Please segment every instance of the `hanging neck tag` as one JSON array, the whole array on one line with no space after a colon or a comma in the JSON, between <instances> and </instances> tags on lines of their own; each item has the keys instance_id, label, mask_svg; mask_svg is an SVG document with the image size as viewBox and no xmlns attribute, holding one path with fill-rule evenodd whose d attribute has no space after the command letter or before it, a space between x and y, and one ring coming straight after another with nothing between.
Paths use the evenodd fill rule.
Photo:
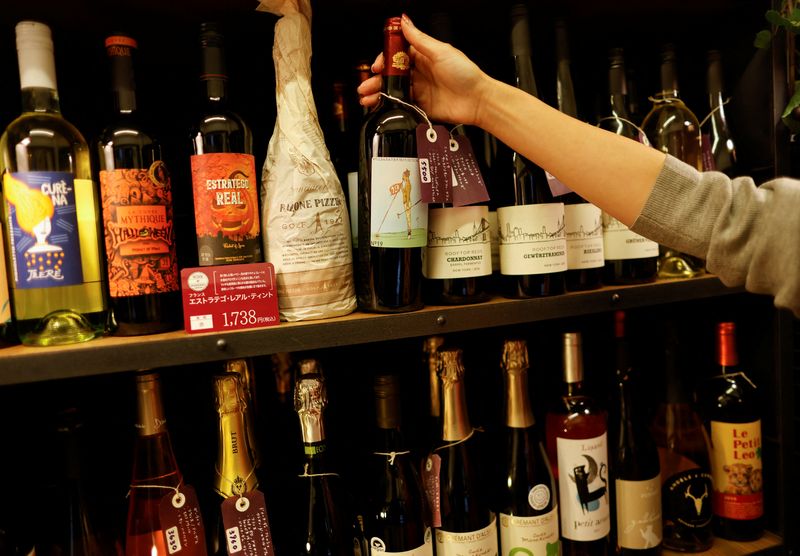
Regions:
<instances>
[{"instance_id":1,"label":"hanging neck tag","mask_svg":"<svg viewBox=\"0 0 800 556\"><path fill-rule=\"evenodd\" d=\"M227 554L234 556L274 556L274 552L264 495L259 490L252 490L240 496L232 496L227 498L222 502L221 507L225 537L227 546Z\"/></svg>"},{"instance_id":2,"label":"hanging neck tag","mask_svg":"<svg viewBox=\"0 0 800 556\"><path fill-rule=\"evenodd\" d=\"M449 142L450 154L450 159L452 167L453 193L453 205L457 207L488 201L490 198L472 147L469 138L463 134L451 138Z\"/></svg>"},{"instance_id":3,"label":"hanging neck tag","mask_svg":"<svg viewBox=\"0 0 800 556\"><path fill-rule=\"evenodd\" d=\"M205 531L199 506L195 491L191 486L182 485L177 489L173 490L161 498L159 505L159 518L168 554L182 556L207 556Z\"/></svg>"},{"instance_id":4,"label":"hanging neck tag","mask_svg":"<svg viewBox=\"0 0 800 556\"><path fill-rule=\"evenodd\" d=\"M444 126L424 123L418 126L416 130L417 147L422 193L422 201L428 203L452 203L451 172L449 141L449 134Z\"/></svg>"}]
</instances>

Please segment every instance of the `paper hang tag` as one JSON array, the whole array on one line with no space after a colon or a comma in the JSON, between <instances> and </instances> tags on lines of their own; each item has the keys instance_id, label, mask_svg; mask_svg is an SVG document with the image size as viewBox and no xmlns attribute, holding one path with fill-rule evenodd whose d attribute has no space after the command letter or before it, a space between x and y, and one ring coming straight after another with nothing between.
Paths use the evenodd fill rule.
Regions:
<instances>
[{"instance_id":1,"label":"paper hang tag","mask_svg":"<svg viewBox=\"0 0 800 556\"><path fill-rule=\"evenodd\" d=\"M550 190L552 195L556 197L568 194L573 192L572 190L557 178L548 172L545 172Z\"/></svg>"},{"instance_id":2,"label":"paper hang tag","mask_svg":"<svg viewBox=\"0 0 800 556\"><path fill-rule=\"evenodd\" d=\"M458 207L488 201L490 198L470 141L467 136L456 136L450 140L450 158L453 171L453 205Z\"/></svg>"},{"instance_id":3,"label":"paper hang tag","mask_svg":"<svg viewBox=\"0 0 800 556\"><path fill-rule=\"evenodd\" d=\"M431 513L433 527L441 527L440 485L440 479L441 457L436 454L430 454L423 463L422 474L423 484Z\"/></svg>"},{"instance_id":4,"label":"paper hang tag","mask_svg":"<svg viewBox=\"0 0 800 556\"><path fill-rule=\"evenodd\" d=\"M176 554L180 556L206 556L206 540L204 527L198 502L195 491L191 486L182 485L177 493L173 491L162 497L159 503L159 518L166 547L169 555Z\"/></svg>"},{"instance_id":5,"label":"paper hang tag","mask_svg":"<svg viewBox=\"0 0 800 556\"><path fill-rule=\"evenodd\" d=\"M239 556L274 556L274 552L264 495L257 489L244 494L242 497L234 496L225 499L222 503L221 507L228 554Z\"/></svg>"},{"instance_id":6,"label":"paper hang tag","mask_svg":"<svg viewBox=\"0 0 800 556\"><path fill-rule=\"evenodd\" d=\"M429 203L452 203L450 150L449 145L449 134L445 127L440 125L430 126L424 123L418 126L416 130L417 147L422 195L422 202Z\"/></svg>"}]
</instances>

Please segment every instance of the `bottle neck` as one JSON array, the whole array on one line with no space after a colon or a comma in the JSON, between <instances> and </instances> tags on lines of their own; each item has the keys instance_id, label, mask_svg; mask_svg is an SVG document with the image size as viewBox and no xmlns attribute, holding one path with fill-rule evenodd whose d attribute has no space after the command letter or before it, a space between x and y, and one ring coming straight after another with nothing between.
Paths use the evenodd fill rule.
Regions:
<instances>
[{"instance_id":1,"label":"bottle neck","mask_svg":"<svg viewBox=\"0 0 800 556\"><path fill-rule=\"evenodd\" d=\"M126 37L110 37L106 43L106 49L110 64L111 88L114 109L117 114L133 114L136 109L136 98L134 74L133 54L134 48Z\"/></svg>"},{"instance_id":2,"label":"bottle neck","mask_svg":"<svg viewBox=\"0 0 800 556\"><path fill-rule=\"evenodd\" d=\"M717 340L717 362L720 368L720 374L727 374L735 371L738 364L738 356L735 343L735 335L732 328L718 329Z\"/></svg>"},{"instance_id":3,"label":"bottle neck","mask_svg":"<svg viewBox=\"0 0 800 556\"><path fill-rule=\"evenodd\" d=\"M388 29L384 30L384 67L382 77L382 90L385 94L406 102L410 102L410 65L409 46L402 33L399 29Z\"/></svg>"},{"instance_id":4,"label":"bottle neck","mask_svg":"<svg viewBox=\"0 0 800 556\"><path fill-rule=\"evenodd\" d=\"M402 75L390 75L388 76L383 76L382 92L396 99L411 103L410 94L410 77Z\"/></svg>"},{"instance_id":5,"label":"bottle neck","mask_svg":"<svg viewBox=\"0 0 800 556\"><path fill-rule=\"evenodd\" d=\"M527 369L507 369L504 375L504 379L506 394L506 425L510 428L527 428L532 426L535 422L528 393L528 373Z\"/></svg>"},{"instance_id":6,"label":"bottle neck","mask_svg":"<svg viewBox=\"0 0 800 556\"><path fill-rule=\"evenodd\" d=\"M533 96L538 98L538 93L534 75L532 61L530 55L525 54L514 56L515 72L515 86L520 89Z\"/></svg>"},{"instance_id":7,"label":"bottle neck","mask_svg":"<svg viewBox=\"0 0 800 556\"><path fill-rule=\"evenodd\" d=\"M437 419L441 418L442 394L441 382L439 378L437 369L438 365L438 360L435 352L428 355L429 382L430 404L429 409L431 417Z\"/></svg>"},{"instance_id":8,"label":"bottle neck","mask_svg":"<svg viewBox=\"0 0 800 556\"><path fill-rule=\"evenodd\" d=\"M34 88L26 88L21 90L22 112L30 112L60 114L60 106L58 94L55 89L43 88L36 87Z\"/></svg>"},{"instance_id":9,"label":"bottle neck","mask_svg":"<svg viewBox=\"0 0 800 556\"><path fill-rule=\"evenodd\" d=\"M210 106L222 107L227 104L227 80L223 78L205 78L201 80L201 92L202 96Z\"/></svg>"},{"instance_id":10,"label":"bottle neck","mask_svg":"<svg viewBox=\"0 0 800 556\"><path fill-rule=\"evenodd\" d=\"M444 404L443 427L443 435L442 437L445 442L452 442L465 439L472 431L467 410L466 396L463 381L460 380L456 381L445 381L443 384Z\"/></svg>"},{"instance_id":11,"label":"bottle neck","mask_svg":"<svg viewBox=\"0 0 800 556\"><path fill-rule=\"evenodd\" d=\"M609 87L611 112L615 117L628 119L626 80L624 66L618 65L613 65L609 70Z\"/></svg>"},{"instance_id":12,"label":"bottle neck","mask_svg":"<svg viewBox=\"0 0 800 556\"><path fill-rule=\"evenodd\" d=\"M208 103L217 106L221 106L225 104L227 100L227 73L224 61L224 50L222 46L218 44L207 44L202 46L201 85L201 93Z\"/></svg>"},{"instance_id":13,"label":"bottle neck","mask_svg":"<svg viewBox=\"0 0 800 556\"><path fill-rule=\"evenodd\" d=\"M582 380L577 382L564 382L564 389L565 395L569 397L583 395L584 392Z\"/></svg>"},{"instance_id":14,"label":"bottle neck","mask_svg":"<svg viewBox=\"0 0 800 556\"><path fill-rule=\"evenodd\" d=\"M163 410L161 398L160 387L158 380L148 377L140 377L137 386L138 416L136 427L140 437L152 436L167 432L166 421Z\"/></svg>"},{"instance_id":15,"label":"bottle neck","mask_svg":"<svg viewBox=\"0 0 800 556\"><path fill-rule=\"evenodd\" d=\"M59 100L57 90L55 66L52 41L48 30L45 37L41 36L35 41L23 40L24 45L20 43L20 37L18 28L17 51L23 112L60 113ZM38 27L42 25L37 23L30 26Z\"/></svg>"},{"instance_id":16,"label":"bottle neck","mask_svg":"<svg viewBox=\"0 0 800 556\"><path fill-rule=\"evenodd\" d=\"M249 441L247 426L244 412L239 408L219 414L218 449L215 483L216 492L224 497L235 496L251 491L257 487L254 458Z\"/></svg>"},{"instance_id":17,"label":"bottle neck","mask_svg":"<svg viewBox=\"0 0 800 556\"><path fill-rule=\"evenodd\" d=\"M661 69L661 91L656 94L656 98L679 98L679 92L676 66L674 60L669 59L662 62Z\"/></svg>"}]
</instances>

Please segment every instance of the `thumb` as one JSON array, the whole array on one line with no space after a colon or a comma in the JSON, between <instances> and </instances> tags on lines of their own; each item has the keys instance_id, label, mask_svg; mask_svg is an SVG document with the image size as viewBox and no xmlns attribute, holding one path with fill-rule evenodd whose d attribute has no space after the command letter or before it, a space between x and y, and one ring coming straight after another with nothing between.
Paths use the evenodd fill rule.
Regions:
<instances>
[{"instance_id":1,"label":"thumb","mask_svg":"<svg viewBox=\"0 0 800 556\"><path fill-rule=\"evenodd\" d=\"M420 53L429 58L433 58L438 49L445 45L437 40L421 31L413 24L411 20L406 14L402 14L401 21L401 26L404 36L413 47Z\"/></svg>"}]
</instances>

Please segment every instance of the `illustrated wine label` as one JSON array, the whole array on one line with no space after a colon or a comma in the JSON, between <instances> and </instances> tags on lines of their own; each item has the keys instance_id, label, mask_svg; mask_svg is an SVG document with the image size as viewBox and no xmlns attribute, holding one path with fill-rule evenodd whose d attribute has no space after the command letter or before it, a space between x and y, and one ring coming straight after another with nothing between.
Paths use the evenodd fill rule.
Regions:
<instances>
[{"instance_id":1,"label":"illustrated wine label","mask_svg":"<svg viewBox=\"0 0 800 556\"><path fill-rule=\"evenodd\" d=\"M395 551L387 550L384 540L378 537L372 537L369 542L370 546L370 556L433 556L433 549L432 532L430 528L427 528L421 545L410 550L402 551Z\"/></svg>"},{"instance_id":2,"label":"illustrated wine label","mask_svg":"<svg viewBox=\"0 0 800 556\"><path fill-rule=\"evenodd\" d=\"M590 203L579 203L581 204L564 205L567 248L567 269L575 269L597 268L604 266L602 211Z\"/></svg>"},{"instance_id":3,"label":"illustrated wine label","mask_svg":"<svg viewBox=\"0 0 800 556\"><path fill-rule=\"evenodd\" d=\"M206 556L206 540L204 526L197 497L193 487L186 485L181 485L179 492L172 492L162 497L159 503L158 517L168 555L177 554L181 556Z\"/></svg>"},{"instance_id":4,"label":"illustrated wine label","mask_svg":"<svg viewBox=\"0 0 800 556\"><path fill-rule=\"evenodd\" d=\"M222 502L221 509L228 554L242 556L273 556L274 552L264 495L259 490L254 490L239 496L234 496L227 498Z\"/></svg>"},{"instance_id":5,"label":"illustrated wine label","mask_svg":"<svg viewBox=\"0 0 800 556\"><path fill-rule=\"evenodd\" d=\"M427 243L428 215L428 206L422 201L418 163L417 158L373 157L371 169L370 243L371 247L397 248L424 247Z\"/></svg>"},{"instance_id":6,"label":"illustrated wine label","mask_svg":"<svg viewBox=\"0 0 800 556\"><path fill-rule=\"evenodd\" d=\"M661 486L660 474L648 480L632 481L617 479L615 483L616 487L616 516L618 545L622 548L637 550L658 547L662 541Z\"/></svg>"},{"instance_id":7,"label":"illustrated wine label","mask_svg":"<svg viewBox=\"0 0 800 556\"><path fill-rule=\"evenodd\" d=\"M577 541L592 541L605 537L610 531L609 492L607 454L607 436L605 432L601 436L585 439L573 439L557 438L557 458L559 470L559 486L562 535L566 538Z\"/></svg>"},{"instance_id":8,"label":"illustrated wine label","mask_svg":"<svg viewBox=\"0 0 800 556\"><path fill-rule=\"evenodd\" d=\"M502 556L559 556L559 548L558 508L556 505L551 511L539 516L528 517L512 516L502 513L500 515L500 547Z\"/></svg>"},{"instance_id":9,"label":"illustrated wine label","mask_svg":"<svg viewBox=\"0 0 800 556\"><path fill-rule=\"evenodd\" d=\"M713 513L722 517L738 520L745 520L759 518L764 514L763 503L761 429L761 422L760 420L748 423L730 423L711 421L712 461L712 473L714 489L713 504Z\"/></svg>"},{"instance_id":10,"label":"illustrated wine label","mask_svg":"<svg viewBox=\"0 0 800 556\"><path fill-rule=\"evenodd\" d=\"M491 247L492 270L499 272L500 268L499 228L497 211L490 211L488 216L489 224Z\"/></svg>"},{"instance_id":11,"label":"illustrated wine label","mask_svg":"<svg viewBox=\"0 0 800 556\"><path fill-rule=\"evenodd\" d=\"M662 505L664 530L679 526L697 530L709 527L712 516L712 479L710 474L697 467L679 472L667 478L662 485Z\"/></svg>"},{"instance_id":12,"label":"illustrated wine label","mask_svg":"<svg viewBox=\"0 0 800 556\"><path fill-rule=\"evenodd\" d=\"M635 259L657 257L659 253L658 243L645 238L633 232L629 228L607 213L602 213L604 257L607 260L618 260Z\"/></svg>"},{"instance_id":13,"label":"illustrated wine label","mask_svg":"<svg viewBox=\"0 0 800 556\"><path fill-rule=\"evenodd\" d=\"M6 264L4 251L5 249L5 244L3 240L3 236L2 227L0 227L0 324L8 323L11 319L10 299L7 284Z\"/></svg>"},{"instance_id":14,"label":"illustrated wine label","mask_svg":"<svg viewBox=\"0 0 800 556\"><path fill-rule=\"evenodd\" d=\"M423 273L426 278L437 279L484 276L491 274L491 251L490 224L488 218L488 207L484 206L460 207L429 209L428 234L428 245L423 251Z\"/></svg>"},{"instance_id":15,"label":"illustrated wine label","mask_svg":"<svg viewBox=\"0 0 800 556\"><path fill-rule=\"evenodd\" d=\"M436 556L498 556L498 545L496 519L493 515L490 524L482 529L470 532L450 532L440 529L436 529Z\"/></svg>"},{"instance_id":16,"label":"illustrated wine label","mask_svg":"<svg viewBox=\"0 0 800 556\"><path fill-rule=\"evenodd\" d=\"M209 153L190 156L193 190L199 266L260 262L262 258L258 201L258 184L254 157L248 154L232 153Z\"/></svg>"},{"instance_id":17,"label":"illustrated wine label","mask_svg":"<svg viewBox=\"0 0 800 556\"><path fill-rule=\"evenodd\" d=\"M79 236L78 197L76 190L83 182L87 182L91 192L91 180L76 180L72 174L63 172L18 172L4 174L3 190L8 218L11 269L14 287L21 289L40 288L75 285L83 282L83 275L81 255L81 240Z\"/></svg>"},{"instance_id":18,"label":"illustrated wine label","mask_svg":"<svg viewBox=\"0 0 800 556\"><path fill-rule=\"evenodd\" d=\"M100 179L103 217L105 228L105 242L108 265L109 288L111 297L127 297L176 291L180 288L174 232L171 183L165 164L157 160L147 169L120 169L100 172Z\"/></svg>"},{"instance_id":19,"label":"illustrated wine label","mask_svg":"<svg viewBox=\"0 0 800 556\"><path fill-rule=\"evenodd\" d=\"M498 209L498 219L500 246L500 270L503 275L518 275L541 274L567 270L566 241L563 203L540 204L504 207Z\"/></svg>"}]
</instances>

